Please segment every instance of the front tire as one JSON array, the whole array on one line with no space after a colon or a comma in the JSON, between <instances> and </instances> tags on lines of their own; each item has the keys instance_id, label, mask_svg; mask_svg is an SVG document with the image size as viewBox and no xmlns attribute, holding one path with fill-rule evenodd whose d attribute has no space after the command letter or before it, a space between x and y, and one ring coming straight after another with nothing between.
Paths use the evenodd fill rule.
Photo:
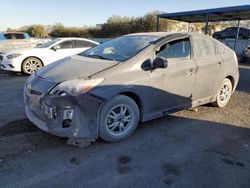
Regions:
<instances>
[{"instance_id":1,"label":"front tire","mask_svg":"<svg viewBox=\"0 0 250 188\"><path fill-rule=\"evenodd\" d=\"M138 125L140 113L139 114L139 109L136 103L130 98L126 96L122 95L117 95L105 104L101 110L99 118L99 136L104 140L108 142L117 142L126 139L131 136L134 132Z\"/></svg>"},{"instance_id":2,"label":"front tire","mask_svg":"<svg viewBox=\"0 0 250 188\"><path fill-rule=\"evenodd\" d=\"M213 104L212 102L213 105L221 108L225 107L228 103L231 97L232 93L232 84L230 80L226 78L225 78L220 89L218 93L217 92L216 100Z\"/></svg>"},{"instance_id":3,"label":"front tire","mask_svg":"<svg viewBox=\"0 0 250 188\"><path fill-rule=\"evenodd\" d=\"M43 65L40 59L39 59L35 57L30 57L26 59L25 59L23 63L22 64L22 72L25 74L30 75L38 70L43 67Z\"/></svg>"}]
</instances>

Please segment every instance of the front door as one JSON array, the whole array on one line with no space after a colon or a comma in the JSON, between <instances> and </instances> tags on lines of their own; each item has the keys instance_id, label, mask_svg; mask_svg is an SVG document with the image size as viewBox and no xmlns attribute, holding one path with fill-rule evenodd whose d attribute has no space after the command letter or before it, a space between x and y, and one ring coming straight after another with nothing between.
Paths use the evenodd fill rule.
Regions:
<instances>
[{"instance_id":1,"label":"front door","mask_svg":"<svg viewBox=\"0 0 250 188\"><path fill-rule=\"evenodd\" d=\"M74 48L74 41L72 40L66 40L68 41L63 41L60 43L56 44L54 48L56 47L56 50L51 49L50 52L51 54L50 59L51 57L50 61L53 62L64 58L70 56L74 54L76 50Z\"/></svg>"},{"instance_id":2,"label":"front door","mask_svg":"<svg viewBox=\"0 0 250 188\"><path fill-rule=\"evenodd\" d=\"M195 62L191 59L191 47L189 38L184 38L165 43L159 47L159 51L156 51L156 57L160 57L166 59L168 62L168 66L165 68L160 68L153 70L150 74L150 84L152 88L152 97L149 99L151 104L151 113L164 112L169 112L184 108L191 107L192 101L194 100L195 82L195 78L196 66Z\"/></svg>"}]
</instances>

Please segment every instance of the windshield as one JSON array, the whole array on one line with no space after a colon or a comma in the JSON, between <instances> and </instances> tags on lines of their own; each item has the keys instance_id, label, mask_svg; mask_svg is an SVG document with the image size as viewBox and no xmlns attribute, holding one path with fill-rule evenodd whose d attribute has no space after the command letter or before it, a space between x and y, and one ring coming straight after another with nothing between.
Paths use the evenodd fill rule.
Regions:
<instances>
[{"instance_id":1,"label":"windshield","mask_svg":"<svg viewBox=\"0 0 250 188\"><path fill-rule=\"evenodd\" d=\"M151 43L157 40L160 37L150 36L141 36L138 35L134 36L123 36L109 41L99 45L86 51L78 55L94 58L105 59L119 61L123 61L129 59L147 46Z\"/></svg>"},{"instance_id":2,"label":"windshield","mask_svg":"<svg viewBox=\"0 0 250 188\"><path fill-rule=\"evenodd\" d=\"M53 40L52 40L41 45L37 46L37 48L46 48L54 44L60 40L61 39L55 39Z\"/></svg>"}]
</instances>

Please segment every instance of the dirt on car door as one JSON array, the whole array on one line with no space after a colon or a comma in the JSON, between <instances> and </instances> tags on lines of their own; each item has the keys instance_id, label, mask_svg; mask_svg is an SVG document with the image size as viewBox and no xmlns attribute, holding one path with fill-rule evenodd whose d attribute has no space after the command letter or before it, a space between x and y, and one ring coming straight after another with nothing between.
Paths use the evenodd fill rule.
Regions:
<instances>
[{"instance_id":1,"label":"dirt on car door","mask_svg":"<svg viewBox=\"0 0 250 188\"><path fill-rule=\"evenodd\" d=\"M195 79L196 65L191 57L191 53L190 44L189 38L185 38L179 40L173 41L169 43L163 44L160 48L158 52L156 52L156 56L164 58L168 61L168 66L165 68L160 68L153 70L150 74L150 83L151 87L155 89L150 100L151 105L152 103L152 111L156 111L171 112L172 110L185 108L187 107L191 107L192 102L194 99L195 83Z\"/></svg>"},{"instance_id":2,"label":"dirt on car door","mask_svg":"<svg viewBox=\"0 0 250 188\"><path fill-rule=\"evenodd\" d=\"M200 99L198 100L208 100L208 98L216 93L217 93L218 85L220 85L223 79L223 63L222 58L220 54L216 54L215 47L212 40L208 38L209 39L198 37L199 36L194 36L192 37L192 41L194 48L194 58L197 65L196 79L196 83L195 98Z\"/></svg>"}]
</instances>

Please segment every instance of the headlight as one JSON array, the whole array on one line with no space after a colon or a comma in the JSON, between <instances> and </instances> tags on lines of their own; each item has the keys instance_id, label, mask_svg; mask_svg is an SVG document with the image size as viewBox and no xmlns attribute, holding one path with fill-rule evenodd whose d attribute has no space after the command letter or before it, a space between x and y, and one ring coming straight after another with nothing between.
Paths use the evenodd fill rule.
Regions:
<instances>
[{"instance_id":1,"label":"headlight","mask_svg":"<svg viewBox=\"0 0 250 188\"><path fill-rule=\"evenodd\" d=\"M11 59L19 57L21 54L15 53L16 54L12 54L5 56L9 59Z\"/></svg>"},{"instance_id":2,"label":"headlight","mask_svg":"<svg viewBox=\"0 0 250 188\"><path fill-rule=\"evenodd\" d=\"M77 79L66 81L61 83L55 87L50 91L50 94L56 94L60 96L71 95L77 95L82 93L86 93L87 92L99 84L104 80L103 78L99 78L97 79L85 80L81 79Z\"/></svg>"}]
</instances>

